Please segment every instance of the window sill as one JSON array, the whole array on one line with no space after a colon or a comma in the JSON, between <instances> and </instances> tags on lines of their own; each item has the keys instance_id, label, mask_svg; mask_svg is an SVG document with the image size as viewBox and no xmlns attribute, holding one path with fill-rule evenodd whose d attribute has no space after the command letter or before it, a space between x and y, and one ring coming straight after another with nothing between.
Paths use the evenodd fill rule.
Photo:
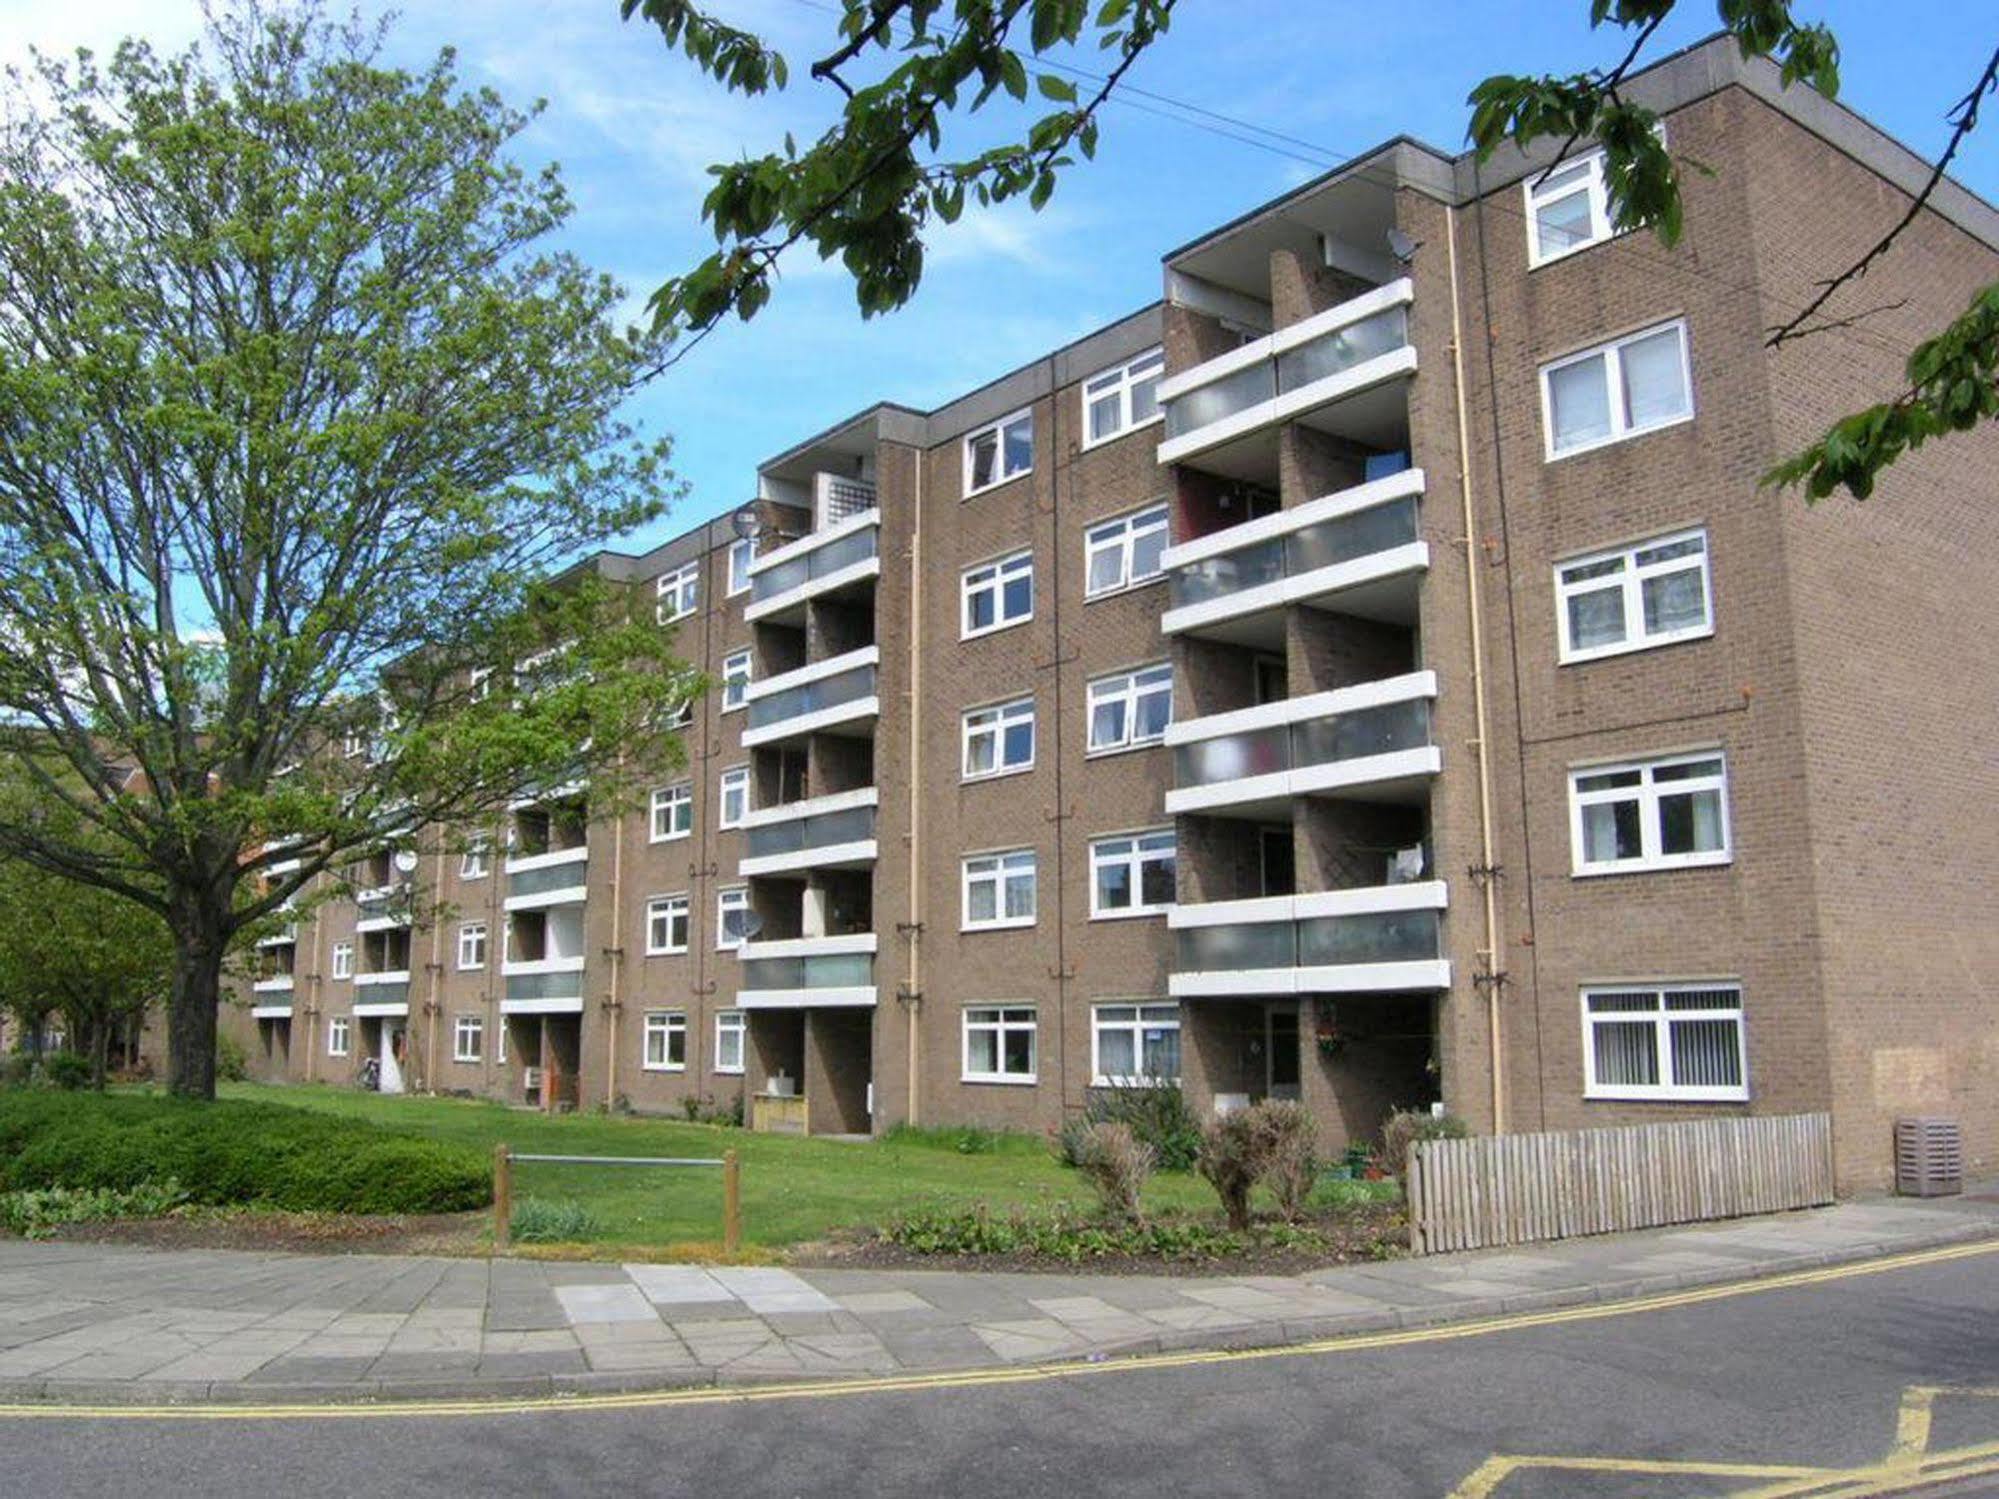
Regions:
<instances>
[{"instance_id":1,"label":"window sill","mask_svg":"<svg viewBox=\"0 0 1999 1499\"><path fill-rule=\"evenodd\" d=\"M713 1075L724 1076L743 1076L745 1069L741 1067L727 1067L717 1066L712 1069Z\"/></svg>"},{"instance_id":2,"label":"window sill","mask_svg":"<svg viewBox=\"0 0 1999 1499\"><path fill-rule=\"evenodd\" d=\"M1086 591L1085 604L1108 600L1137 592L1162 584L1167 581L1167 574L1163 571L1134 582L1128 582L1092 593Z\"/></svg>"},{"instance_id":3,"label":"window sill","mask_svg":"<svg viewBox=\"0 0 1999 1499\"><path fill-rule=\"evenodd\" d=\"M1621 875L1667 873L1681 870L1725 867L1732 863L1732 853L1725 852L1717 855L1677 858L1671 860L1622 862L1612 865L1586 866L1572 868L1572 879L1589 879Z\"/></svg>"},{"instance_id":4,"label":"window sill","mask_svg":"<svg viewBox=\"0 0 1999 1499\"><path fill-rule=\"evenodd\" d=\"M1550 449L1545 452L1545 463L1552 464L1690 424L1694 421L1694 414L1691 410L1684 415L1664 422L1598 439L1559 451Z\"/></svg>"},{"instance_id":5,"label":"window sill","mask_svg":"<svg viewBox=\"0 0 1999 1499\"><path fill-rule=\"evenodd\" d=\"M961 627L960 643L1001 633L1007 630L1021 627L1033 622L1033 613L1029 615L976 629L965 629Z\"/></svg>"},{"instance_id":6,"label":"window sill","mask_svg":"<svg viewBox=\"0 0 1999 1499\"><path fill-rule=\"evenodd\" d=\"M1036 768L1031 761L1024 765L1008 767L992 771L961 774L961 785L974 785L1003 780L1030 773Z\"/></svg>"},{"instance_id":7,"label":"window sill","mask_svg":"<svg viewBox=\"0 0 1999 1499\"><path fill-rule=\"evenodd\" d=\"M686 840L692 837L691 829L687 831L662 835L655 834L649 835L648 843L654 845Z\"/></svg>"},{"instance_id":8,"label":"window sill","mask_svg":"<svg viewBox=\"0 0 1999 1499\"><path fill-rule=\"evenodd\" d=\"M1559 654L1558 665L1567 666L1583 664L1713 638L1715 630L1712 622L1702 627L1674 633L1667 636Z\"/></svg>"},{"instance_id":9,"label":"window sill","mask_svg":"<svg viewBox=\"0 0 1999 1499\"><path fill-rule=\"evenodd\" d=\"M1037 925L1038 918L1020 919L971 923L961 923L960 933L973 933L1031 929Z\"/></svg>"},{"instance_id":10,"label":"window sill","mask_svg":"<svg viewBox=\"0 0 1999 1499\"><path fill-rule=\"evenodd\" d=\"M480 1065L484 1059L474 1056L453 1055L452 1062L456 1065Z\"/></svg>"},{"instance_id":11,"label":"window sill","mask_svg":"<svg viewBox=\"0 0 1999 1499\"><path fill-rule=\"evenodd\" d=\"M665 956L684 956L688 954L690 949L686 947L681 948L647 949L644 954L646 958Z\"/></svg>"},{"instance_id":12,"label":"window sill","mask_svg":"<svg viewBox=\"0 0 1999 1499\"><path fill-rule=\"evenodd\" d=\"M1110 1089L1159 1088L1178 1088L1182 1086L1182 1079L1178 1077L1123 1077L1113 1078L1102 1075L1093 1075L1090 1087Z\"/></svg>"},{"instance_id":13,"label":"window sill","mask_svg":"<svg viewBox=\"0 0 1999 1499\"><path fill-rule=\"evenodd\" d=\"M1115 756L1164 747L1165 741L1163 736L1120 745L1086 748L1086 760L1109 758Z\"/></svg>"},{"instance_id":14,"label":"window sill","mask_svg":"<svg viewBox=\"0 0 1999 1499\"><path fill-rule=\"evenodd\" d=\"M642 1062L641 1071L651 1073L683 1073L687 1070L685 1064L655 1064Z\"/></svg>"},{"instance_id":15,"label":"window sill","mask_svg":"<svg viewBox=\"0 0 1999 1499\"><path fill-rule=\"evenodd\" d=\"M1586 1087L1583 1095L1585 1102L1629 1103L1702 1104L1726 1103L1745 1104L1751 1102L1748 1090L1694 1089L1653 1090L1637 1089L1630 1090L1591 1088Z\"/></svg>"},{"instance_id":16,"label":"window sill","mask_svg":"<svg viewBox=\"0 0 1999 1499\"><path fill-rule=\"evenodd\" d=\"M1025 1086L1038 1086L1038 1075L1019 1076L1015 1075L961 1073L960 1084L971 1085Z\"/></svg>"}]
</instances>

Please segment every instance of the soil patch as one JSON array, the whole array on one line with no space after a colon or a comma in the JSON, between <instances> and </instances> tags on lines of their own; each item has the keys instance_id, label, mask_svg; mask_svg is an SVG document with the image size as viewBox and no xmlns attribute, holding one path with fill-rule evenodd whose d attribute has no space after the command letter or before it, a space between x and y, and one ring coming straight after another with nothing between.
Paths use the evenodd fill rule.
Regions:
<instances>
[{"instance_id":1,"label":"soil patch","mask_svg":"<svg viewBox=\"0 0 1999 1499\"><path fill-rule=\"evenodd\" d=\"M215 1209L186 1209L158 1218L119 1220L61 1225L48 1236L56 1240L130 1244L154 1249L217 1249L319 1253L425 1254L466 1255L484 1252L482 1235L491 1218L487 1213L408 1215L351 1215Z\"/></svg>"}]
</instances>

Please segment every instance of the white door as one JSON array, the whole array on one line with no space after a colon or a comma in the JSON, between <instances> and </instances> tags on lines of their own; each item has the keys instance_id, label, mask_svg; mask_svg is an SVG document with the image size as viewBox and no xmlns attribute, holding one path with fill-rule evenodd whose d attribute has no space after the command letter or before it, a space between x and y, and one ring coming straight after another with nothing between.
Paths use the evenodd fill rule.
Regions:
<instances>
[{"instance_id":1,"label":"white door","mask_svg":"<svg viewBox=\"0 0 1999 1499\"><path fill-rule=\"evenodd\" d=\"M381 1027L381 1046L379 1078L379 1091L386 1094L390 1093L399 1094L405 1091L403 1074L397 1054L404 1032L403 1026L385 1020Z\"/></svg>"}]
</instances>

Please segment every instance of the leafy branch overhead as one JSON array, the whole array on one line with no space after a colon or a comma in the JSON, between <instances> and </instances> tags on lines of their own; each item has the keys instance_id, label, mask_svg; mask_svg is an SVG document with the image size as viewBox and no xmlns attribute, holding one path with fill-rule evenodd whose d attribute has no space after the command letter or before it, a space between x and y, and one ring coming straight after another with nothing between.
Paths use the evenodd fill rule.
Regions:
<instances>
[{"instance_id":1,"label":"leafy branch overhead","mask_svg":"<svg viewBox=\"0 0 1999 1499\"><path fill-rule=\"evenodd\" d=\"M806 242L825 260L838 256L854 279L859 306L866 316L900 307L915 293L923 273L925 234L933 222L954 223L972 202L984 208L1022 197L1037 210L1050 199L1062 169L1096 153L1099 110L1128 70L1170 24L1174 0L843 0L836 46L810 64L807 74L843 95L838 122L806 147L787 137L781 151L710 168L716 180L702 206L720 247L697 266L660 286L651 303L656 328L683 336L675 360L731 313L746 320L768 303L780 256ZM785 58L756 37L711 18L688 0L622 0L623 14L651 20L671 45L732 91L754 96L785 87L791 72ZM954 158L943 152L946 119L955 112L973 114L998 97L1025 104L1033 97L1054 106L1005 143ZM1079 72L1049 55L1092 41L1114 60L1086 97L1064 73Z\"/></svg>"}]
</instances>

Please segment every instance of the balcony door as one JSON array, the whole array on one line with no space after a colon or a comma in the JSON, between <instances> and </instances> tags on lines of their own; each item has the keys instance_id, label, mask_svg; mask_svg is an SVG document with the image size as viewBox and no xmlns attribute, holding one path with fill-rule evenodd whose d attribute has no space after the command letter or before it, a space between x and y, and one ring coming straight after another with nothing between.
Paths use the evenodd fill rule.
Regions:
<instances>
[{"instance_id":1,"label":"balcony door","mask_svg":"<svg viewBox=\"0 0 1999 1499\"><path fill-rule=\"evenodd\" d=\"M1266 827L1259 830L1259 843L1261 895L1267 897L1295 894L1296 889L1294 836L1290 827Z\"/></svg>"},{"instance_id":2,"label":"balcony door","mask_svg":"<svg viewBox=\"0 0 1999 1499\"><path fill-rule=\"evenodd\" d=\"M1301 1099L1301 1052L1299 1007L1295 1004L1270 1006L1265 1013L1266 1032L1265 1057L1266 1065L1265 1096L1271 1100L1296 1101Z\"/></svg>"}]
</instances>

